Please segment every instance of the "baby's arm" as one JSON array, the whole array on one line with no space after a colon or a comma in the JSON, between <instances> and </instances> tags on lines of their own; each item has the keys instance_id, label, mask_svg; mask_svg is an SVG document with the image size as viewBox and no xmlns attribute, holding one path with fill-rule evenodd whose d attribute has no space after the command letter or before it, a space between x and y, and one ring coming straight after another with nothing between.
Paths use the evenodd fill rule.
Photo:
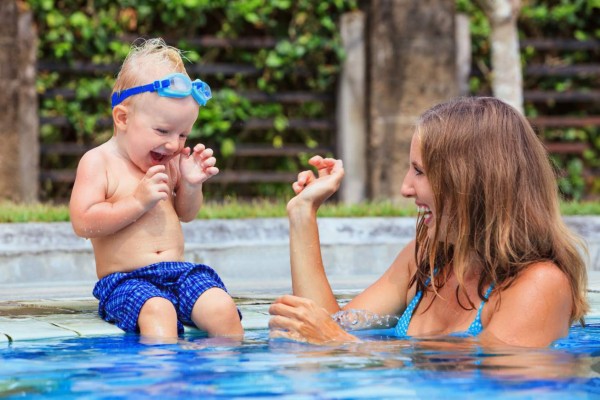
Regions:
<instances>
[{"instance_id":1,"label":"baby's arm","mask_svg":"<svg viewBox=\"0 0 600 400\"><path fill-rule=\"evenodd\" d=\"M158 201L167 199L169 191L168 179L163 165L158 165L149 169L132 194L119 199L113 202L107 201L107 162L101 152L92 150L83 156L77 169L77 173L70 201L70 216L74 231L78 235L86 238L101 237L113 234L131 224L156 205Z\"/></svg>"},{"instance_id":2,"label":"baby's arm","mask_svg":"<svg viewBox=\"0 0 600 400\"><path fill-rule=\"evenodd\" d=\"M216 161L212 149L208 148L201 144L197 144L192 151L190 148L185 148L180 155L178 180L175 191L175 209L181 221L186 222L194 220L203 203L202 184L220 171L215 167Z\"/></svg>"}]
</instances>

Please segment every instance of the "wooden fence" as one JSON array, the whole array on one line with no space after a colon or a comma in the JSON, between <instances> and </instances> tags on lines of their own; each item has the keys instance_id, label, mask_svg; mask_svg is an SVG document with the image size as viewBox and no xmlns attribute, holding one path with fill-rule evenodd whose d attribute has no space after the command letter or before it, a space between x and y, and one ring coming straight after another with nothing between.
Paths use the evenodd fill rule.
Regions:
<instances>
[{"instance_id":1,"label":"wooden fence","mask_svg":"<svg viewBox=\"0 0 600 400\"><path fill-rule=\"evenodd\" d=\"M255 157L265 159L298 158L302 155L318 153L322 154L333 153L335 146L335 118L289 118L286 131L305 131L318 132L318 138L324 138L316 148L297 143L288 144L278 147L263 143L244 142L236 144L235 153L229 158L227 165L244 164L243 160ZM224 168L219 159L220 174L211 179L210 184L230 185L272 183L289 183L293 181L298 172L278 171L274 169ZM331 110L327 115L335 116L334 107L335 93L318 93L300 90L287 92L267 93L256 91L238 93L253 103L277 103L287 107L309 102L322 103ZM206 77L207 82L213 82L212 77L216 79L234 75L243 76L250 79L259 77L262 72L253 65L245 64L216 63L212 64L195 64L187 66L188 74ZM277 43L275 38L251 37L236 39L226 39L206 36L186 40L189 46L236 49L246 49L257 50L274 47ZM71 76L108 75L114 76L120 65L98 65L80 62L69 65L40 59L37 66L39 72L55 72ZM52 188L54 200L61 201L68 197L75 175L75 169L71 168L42 168L40 175L41 188L48 186ZM45 165L45 160L78 157L94 146L86 143L60 142L58 143L41 143L41 165ZM249 119L232 127L234 130L259 133L274 128L274 119ZM67 116L40 117L40 125L50 125L64 129L73 129ZM41 100L60 96L68 100L75 100L75 91L71 89L57 88L41 94ZM110 115L99 119L95 124L98 129L110 129L112 122ZM98 96L108 101L110 93L109 88ZM208 142L218 154L219 148ZM123 38L124 41L133 41L134 38Z\"/></svg>"},{"instance_id":2,"label":"wooden fence","mask_svg":"<svg viewBox=\"0 0 600 400\"><path fill-rule=\"evenodd\" d=\"M525 88L523 100L527 103L566 106L562 108L584 110L581 115L557 114L540 115L529 119L537 130L594 127L600 126L600 88L575 89L563 92ZM277 148L266 144L246 142L237 144L231 165L235 165L237 160L254 157L266 158L297 157L303 154L335 152L336 120L332 117L319 119L290 119L287 130L317 130L321 139L319 147L311 148L300 144L286 145ZM210 182L223 184L288 183L294 180L296 172L234 168L226 168ZM542 63L526 65L523 72L525 79L555 77L590 77L597 82L600 77L600 64L564 65L553 65ZM295 105L306 102L325 103L333 111L327 115L335 116L335 93L314 93L303 91L270 94L259 92L241 93L245 97L256 104L274 102L286 105ZM522 48L533 47L536 52L548 52L589 51L600 55L600 41L594 40L587 41L526 39L521 44ZM276 45L276 38L256 38L226 39L211 37L199 37L188 41L193 45L200 47L218 47L254 49L270 48ZM42 60L38 62L38 71L75 75L106 74L114 75L119 65L97 65L82 63L68 65ZM262 72L252 65L236 64L212 64L208 65L194 65L189 68L189 74L203 76L240 74L255 78ZM74 180L75 173L73 168L43 169L40 174L41 187L49 183L53 186L62 185L66 188L56 195L66 197ZM41 145L42 166L46 157L80 157L91 145L61 142ZM546 143L548 150L555 155L580 156L591 147L587 142L557 140ZM274 121L269 119L251 119L233 128L248 131L262 131L273 128ZM61 96L67 99L75 99L74 91L60 88L42 93L41 98ZM66 117L40 118L40 125L48 124L59 127L67 127L71 124ZM96 122L99 129L112 126L111 118L107 117ZM587 169L585 173L589 176L596 175L598 171ZM108 100L108 91L100 95ZM549 107L548 110L555 110L561 107Z\"/></svg>"},{"instance_id":3,"label":"wooden fence","mask_svg":"<svg viewBox=\"0 0 600 400\"><path fill-rule=\"evenodd\" d=\"M521 42L522 49L530 47L547 62L539 63L540 57L536 57L537 63L529 63L523 70L525 82L529 80L540 82L550 79L571 81L568 90L562 91L533 89L526 86L524 92L524 102L533 104L548 114L529 118L532 124L544 137L546 132L563 131L555 139L546 141L546 146L549 152L564 161L574 157L584 159L584 153L592 148L591 140L567 140L564 134L568 129L573 128L588 130L600 128L600 63L592 63L565 65L560 62L564 56L572 52L583 51L595 56L588 59L600 61L600 41L596 40L583 41L566 39L528 39ZM597 187L600 174L597 167L584 162L582 177L588 187ZM587 197L596 197L597 194L588 194ZM586 84L582 85L583 80Z\"/></svg>"}]
</instances>

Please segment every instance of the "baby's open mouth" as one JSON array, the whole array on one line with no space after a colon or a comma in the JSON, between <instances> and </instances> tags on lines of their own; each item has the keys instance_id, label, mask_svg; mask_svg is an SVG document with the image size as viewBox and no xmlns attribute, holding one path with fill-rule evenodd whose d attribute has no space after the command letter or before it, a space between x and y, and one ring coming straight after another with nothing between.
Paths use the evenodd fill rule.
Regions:
<instances>
[{"instance_id":1,"label":"baby's open mouth","mask_svg":"<svg viewBox=\"0 0 600 400\"><path fill-rule=\"evenodd\" d=\"M159 162L163 161L166 157L166 155L156 152L152 151L151 152L150 154L154 162Z\"/></svg>"}]
</instances>

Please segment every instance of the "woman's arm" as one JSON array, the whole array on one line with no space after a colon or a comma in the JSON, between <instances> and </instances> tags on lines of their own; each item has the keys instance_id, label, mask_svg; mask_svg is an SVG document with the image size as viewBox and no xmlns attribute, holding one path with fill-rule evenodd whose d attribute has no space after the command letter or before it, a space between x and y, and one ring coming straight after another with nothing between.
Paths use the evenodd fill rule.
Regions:
<instances>
[{"instance_id":1,"label":"woman's arm","mask_svg":"<svg viewBox=\"0 0 600 400\"><path fill-rule=\"evenodd\" d=\"M332 320L331 315L340 310L326 275L322 259L317 221L317 211L320 205L338 189L344 174L342 160L324 159L318 155L308 160L318 171L318 177L311 171L302 171L292 186L296 195L287 205L290 228L290 256L293 292L295 296L284 296L276 300L270 307L272 336L283 337L315 343L323 343L359 340L346 332ZM390 268L372 285L348 304L344 309L360 309L383 315L395 315L403 311L406 306L407 292L413 263L415 243L411 242L398 256Z\"/></svg>"},{"instance_id":2,"label":"woman's arm","mask_svg":"<svg viewBox=\"0 0 600 400\"><path fill-rule=\"evenodd\" d=\"M273 303L269 310L272 317L269 323L272 337L281 337L316 344L329 344L359 341L359 339L342 329L331 317L331 311L312 300L295 296L282 296ZM368 288L345 306L344 310L357 309L360 316L360 310L365 310L382 316L389 315L398 315L406 308L408 293L408 285L414 269L412 259L414 252L415 241L413 241L403 249L394 262L382 276ZM332 293L328 285L329 293Z\"/></svg>"},{"instance_id":3,"label":"woman's arm","mask_svg":"<svg viewBox=\"0 0 600 400\"><path fill-rule=\"evenodd\" d=\"M316 156L308 161L318 170L318 177L311 171L304 171L299 173L297 181L291 186L297 195L289 201L287 208L289 221L290 260L293 294L311 299L330 313L338 312L340 308L335 298L324 269L321 252L319 234L317 223L317 210L323 202L338 190L344 174L342 161L333 159Z\"/></svg>"},{"instance_id":4,"label":"woman's arm","mask_svg":"<svg viewBox=\"0 0 600 400\"><path fill-rule=\"evenodd\" d=\"M399 315L403 312L407 305L407 301L413 297L415 293L415 286L409 289L410 278L414 275L416 268L414 261L414 256L416 241L414 240L403 248L391 265L380 278L349 302L344 308L346 310L350 309L367 310L379 315Z\"/></svg>"}]
</instances>

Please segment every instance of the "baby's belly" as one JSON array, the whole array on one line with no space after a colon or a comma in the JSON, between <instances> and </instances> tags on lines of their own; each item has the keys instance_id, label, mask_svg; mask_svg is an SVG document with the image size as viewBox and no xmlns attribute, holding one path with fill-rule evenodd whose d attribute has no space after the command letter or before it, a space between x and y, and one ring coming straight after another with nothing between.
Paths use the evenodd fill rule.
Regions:
<instances>
[{"instance_id":1,"label":"baby's belly","mask_svg":"<svg viewBox=\"0 0 600 400\"><path fill-rule=\"evenodd\" d=\"M96 262L97 276L101 278L111 273L118 272L129 272L148 265L164 261L183 261L184 243L181 228L178 226L171 229L166 229L159 234L155 231L151 233L144 230L137 230L124 235L118 234L103 238L93 239L93 244Z\"/></svg>"}]
</instances>

